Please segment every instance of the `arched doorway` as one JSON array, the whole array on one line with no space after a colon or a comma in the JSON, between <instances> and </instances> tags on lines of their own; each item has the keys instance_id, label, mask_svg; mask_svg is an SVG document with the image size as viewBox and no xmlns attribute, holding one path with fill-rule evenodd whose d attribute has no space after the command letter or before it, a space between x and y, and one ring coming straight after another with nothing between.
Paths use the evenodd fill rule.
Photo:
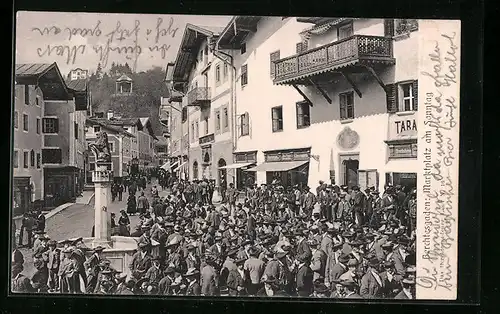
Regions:
<instances>
[{"instance_id":1,"label":"arched doorway","mask_svg":"<svg viewBox=\"0 0 500 314\"><path fill-rule=\"evenodd\" d=\"M197 161L194 161L193 166L193 180L195 180L199 178L198 175L198 165Z\"/></svg>"},{"instance_id":2,"label":"arched doorway","mask_svg":"<svg viewBox=\"0 0 500 314\"><path fill-rule=\"evenodd\" d=\"M227 169L221 169L221 167L223 167L227 165L226 161L222 158L218 160L218 174L219 186L224 189L227 189L228 184L227 181Z\"/></svg>"}]
</instances>

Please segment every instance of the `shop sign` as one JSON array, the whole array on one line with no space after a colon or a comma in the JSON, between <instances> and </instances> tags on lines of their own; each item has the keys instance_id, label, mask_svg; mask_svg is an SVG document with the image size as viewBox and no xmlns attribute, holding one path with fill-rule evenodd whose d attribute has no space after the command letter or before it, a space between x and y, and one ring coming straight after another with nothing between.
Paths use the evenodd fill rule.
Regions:
<instances>
[{"instance_id":1,"label":"shop sign","mask_svg":"<svg viewBox=\"0 0 500 314\"><path fill-rule=\"evenodd\" d=\"M405 139L412 138L417 138L417 116L416 112L410 114L400 115L394 114L389 117L389 140Z\"/></svg>"}]
</instances>

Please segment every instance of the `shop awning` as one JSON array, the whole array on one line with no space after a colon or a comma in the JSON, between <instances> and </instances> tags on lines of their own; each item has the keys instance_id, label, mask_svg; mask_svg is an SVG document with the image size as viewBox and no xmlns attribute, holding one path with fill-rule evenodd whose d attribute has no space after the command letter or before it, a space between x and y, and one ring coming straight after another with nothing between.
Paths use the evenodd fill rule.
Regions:
<instances>
[{"instance_id":1,"label":"shop awning","mask_svg":"<svg viewBox=\"0 0 500 314\"><path fill-rule=\"evenodd\" d=\"M172 171L177 171L183 167L187 162L185 162L181 164L177 167L173 168L172 167Z\"/></svg>"},{"instance_id":2,"label":"shop awning","mask_svg":"<svg viewBox=\"0 0 500 314\"><path fill-rule=\"evenodd\" d=\"M167 171L170 170L171 167L170 162L167 162L160 167L161 168Z\"/></svg>"},{"instance_id":3,"label":"shop awning","mask_svg":"<svg viewBox=\"0 0 500 314\"><path fill-rule=\"evenodd\" d=\"M287 161L285 162L265 162L253 168L246 170L247 171L277 171L275 172L283 171L287 171L296 168L305 164L309 162L310 161Z\"/></svg>"},{"instance_id":4,"label":"shop awning","mask_svg":"<svg viewBox=\"0 0 500 314\"><path fill-rule=\"evenodd\" d=\"M218 168L220 169L237 169L246 167L255 163L236 163L235 164L231 164L224 166Z\"/></svg>"}]
</instances>

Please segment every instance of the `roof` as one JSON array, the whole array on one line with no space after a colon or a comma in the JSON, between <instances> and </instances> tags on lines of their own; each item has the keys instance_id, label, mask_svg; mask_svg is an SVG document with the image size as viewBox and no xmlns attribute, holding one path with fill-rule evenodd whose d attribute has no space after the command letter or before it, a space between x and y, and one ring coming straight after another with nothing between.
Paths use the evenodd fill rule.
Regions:
<instances>
[{"instance_id":1,"label":"roof","mask_svg":"<svg viewBox=\"0 0 500 314\"><path fill-rule=\"evenodd\" d=\"M218 37L223 27L205 26L198 26L187 23L179 48L173 68L172 79L175 82L187 82L190 72L196 61L198 52L202 42L209 39ZM165 74L169 75L171 74L167 73Z\"/></svg>"},{"instance_id":2,"label":"roof","mask_svg":"<svg viewBox=\"0 0 500 314\"><path fill-rule=\"evenodd\" d=\"M148 122L150 121L148 117L142 117L144 118L139 118L139 120L143 127L145 127Z\"/></svg>"},{"instance_id":3,"label":"roof","mask_svg":"<svg viewBox=\"0 0 500 314\"><path fill-rule=\"evenodd\" d=\"M115 132L118 133L124 134L131 137L135 137L134 135L128 132L121 127L117 126L111 124L106 122L105 119L94 119L90 118L86 120L86 123L92 125L97 125L102 126L102 127Z\"/></svg>"},{"instance_id":4,"label":"roof","mask_svg":"<svg viewBox=\"0 0 500 314\"><path fill-rule=\"evenodd\" d=\"M117 81L132 81L132 79L125 74L123 74L115 81L119 82Z\"/></svg>"},{"instance_id":5,"label":"roof","mask_svg":"<svg viewBox=\"0 0 500 314\"><path fill-rule=\"evenodd\" d=\"M258 22L263 18L260 16L234 16L231 20L221 33L219 37L216 45L224 49L240 49L241 44L248 35L252 32L256 32Z\"/></svg>"},{"instance_id":6,"label":"roof","mask_svg":"<svg viewBox=\"0 0 500 314\"><path fill-rule=\"evenodd\" d=\"M122 126L126 125L127 126L138 125L140 122L138 118L118 118L120 119L115 118L109 119L109 120L105 118L93 118L94 121L97 121L109 124L109 125Z\"/></svg>"},{"instance_id":7,"label":"roof","mask_svg":"<svg viewBox=\"0 0 500 314\"><path fill-rule=\"evenodd\" d=\"M87 80L85 79L78 79L74 80L66 81L66 83L67 87L75 91L86 91L87 87Z\"/></svg>"},{"instance_id":8,"label":"roof","mask_svg":"<svg viewBox=\"0 0 500 314\"><path fill-rule=\"evenodd\" d=\"M53 64L41 63L16 64L15 69L15 80L16 84L22 84L35 85L39 86L43 93L44 100L72 100L73 96L69 92L65 82L55 61Z\"/></svg>"}]
</instances>

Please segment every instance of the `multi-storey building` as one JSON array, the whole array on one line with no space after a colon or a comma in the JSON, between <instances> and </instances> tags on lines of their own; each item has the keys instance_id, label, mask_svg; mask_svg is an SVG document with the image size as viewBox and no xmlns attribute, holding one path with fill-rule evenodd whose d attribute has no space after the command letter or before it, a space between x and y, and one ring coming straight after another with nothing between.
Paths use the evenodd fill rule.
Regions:
<instances>
[{"instance_id":1,"label":"multi-storey building","mask_svg":"<svg viewBox=\"0 0 500 314\"><path fill-rule=\"evenodd\" d=\"M381 190L386 183L416 186L417 152L416 112L418 104L418 43L416 33L418 25L416 20L328 18L256 17L234 17L219 37L215 49L231 49L229 60L236 68L235 93L237 112L237 138L234 156L235 163L245 164L258 163L255 168L237 171L239 186L253 179L247 175L253 171L257 183L269 183L277 179L286 185L297 184L316 186L319 180L331 181L339 185L375 186Z\"/></svg>"},{"instance_id":2,"label":"multi-storey building","mask_svg":"<svg viewBox=\"0 0 500 314\"><path fill-rule=\"evenodd\" d=\"M91 119L87 119L86 123L87 129L85 134L87 145L94 143L97 139L99 132L105 131L107 133L111 157L113 175L115 182L121 182L121 180L129 175L130 164L133 157L132 152L132 143L135 136L121 126L113 125L111 120ZM88 184L92 183L92 173L95 169L95 156L91 152L88 157L88 165L86 168L86 183Z\"/></svg>"},{"instance_id":3,"label":"multi-storey building","mask_svg":"<svg viewBox=\"0 0 500 314\"><path fill-rule=\"evenodd\" d=\"M215 179L218 185L233 181L227 175L226 166L231 163L234 142L233 101L232 79L230 65L221 54L224 52L214 53L213 49L219 34L224 27L206 27L187 24L183 38L172 70L167 69L167 77L171 75L173 92L170 99L173 103L178 102L174 108L180 108L181 122L177 125L181 127L180 145L189 145L188 156L188 171L190 179L200 179L204 178ZM177 144L173 144L173 151L176 151ZM180 92L181 96L174 94ZM175 140L174 134L171 140Z\"/></svg>"},{"instance_id":4,"label":"multi-storey building","mask_svg":"<svg viewBox=\"0 0 500 314\"><path fill-rule=\"evenodd\" d=\"M72 80L77 80L81 79L85 80L88 79L89 75L88 70L86 70L79 68L75 68L77 69L72 69L69 73L69 79Z\"/></svg>"},{"instance_id":5,"label":"multi-storey building","mask_svg":"<svg viewBox=\"0 0 500 314\"><path fill-rule=\"evenodd\" d=\"M15 134L14 139L14 177L20 179L14 179L15 185L28 186L23 189L31 191L30 200L23 200L24 207L33 200L44 200L47 206L58 205L74 198L84 189L80 179L83 167L83 152L86 146L82 145L83 129L81 124L84 119L88 101L85 89L68 87L59 70L56 63L51 64L16 64L16 109L14 113ZM23 159L22 170L18 172L20 151ZM21 115L22 125L17 121Z\"/></svg>"}]
</instances>

